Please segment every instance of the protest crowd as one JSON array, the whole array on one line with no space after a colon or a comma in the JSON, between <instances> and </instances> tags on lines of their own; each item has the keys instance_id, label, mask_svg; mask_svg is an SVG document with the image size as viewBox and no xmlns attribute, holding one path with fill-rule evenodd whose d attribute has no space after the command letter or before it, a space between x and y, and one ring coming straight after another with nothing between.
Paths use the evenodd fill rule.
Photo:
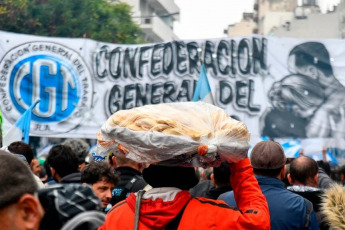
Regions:
<instances>
[{"instance_id":1,"label":"protest crowd","mask_svg":"<svg viewBox=\"0 0 345 230\"><path fill-rule=\"evenodd\" d=\"M61 230L173 229L345 229L345 211L345 167L331 168L325 157L321 162L306 156L302 150L297 158L287 158L281 145L273 140L259 141L248 154L250 136L245 124L230 117L221 109L215 106L200 102L175 103L144 106L128 110L119 111L112 115L97 134L97 148L92 150L86 140L68 138L53 146L46 155L37 158L35 149L23 141L14 142L0 150L0 229L33 230ZM323 155L327 155L324 148Z\"/></svg>"}]
</instances>

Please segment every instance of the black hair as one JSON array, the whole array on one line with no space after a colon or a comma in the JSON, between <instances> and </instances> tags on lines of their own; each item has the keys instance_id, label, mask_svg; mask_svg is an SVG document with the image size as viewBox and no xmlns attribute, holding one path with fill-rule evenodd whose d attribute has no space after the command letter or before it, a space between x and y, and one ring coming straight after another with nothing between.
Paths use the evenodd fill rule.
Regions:
<instances>
[{"instance_id":1,"label":"black hair","mask_svg":"<svg viewBox=\"0 0 345 230\"><path fill-rule=\"evenodd\" d=\"M29 165L34 157L34 153L33 150L29 145L24 142L20 141L15 141L17 142L12 142L8 147L8 149L11 153L24 155L28 163Z\"/></svg>"},{"instance_id":2,"label":"black hair","mask_svg":"<svg viewBox=\"0 0 345 230\"><path fill-rule=\"evenodd\" d=\"M329 163L327 162L322 161L324 160L319 160L318 162L317 160L318 167L323 168L321 169L325 169L324 170L329 177L331 174L331 167Z\"/></svg>"},{"instance_id":3,"label":"black hair","mask_svg":"<svg viewBox=\"0 0 345 230\"><path fill-rule=\"evenodd\" d=\"M104 179L108 182L113 182L111 183L117 184L118 180L119 180L118 175L117 175L109 164L105 162L91 162L91 163L85 166L81 173L81 181L88 184L94 184Z\"/></svg>"},{"instance_id":4,"label":"black hair","mask_svg":"<svg viewBox=\"0 0 345 230\"><path fill-rule=\"evenodd\" d=\"M73 173L78 172L78 165L79 167L77 155L75 154L69 146L65 145L54 145L49 152L47 159L48 163L49 163L50 167L54 168L55 170L61 178L65 176Z\"/></svg>"},{"instance_id":5,"label":"black hair","mask_svg":"<svg viewBox=\"0 0 345 230\"><path fill-rule=\"evenodd\" d=\"M229 168L229 164L226 162L222 162L220 166L216 167L213 168L213 172L215 183L219 186L230 185L230 175L231 173Z\"/></svg>"},{"instance_id":6,"label":"black hair","mask_svg":"<svg viewBox=\"0 0 345 230\"><path fill-rule=\"evenodd\" d=\"M309 157L305 156L299 156L299 157L293 160L290 164L290 176L293 181L297 181L305 185L309 182L308 181L313 179L318 172L318 166L315 160Z\"/></svg>"},{"instance_id":7,"label":"black hair","mask_svg":"<svg viewBox=\"0 0 345 230\"><path fill-rule=\"evenodd\" d=\"M177 166L172 167L159 165L154 165L152 164L148 168L143 169L143 177L146 182L150 185L155 188L160 187L174 187L178 188L182 190L188 190L195 186L198 182L195 172L194 168L180 167L175 167Z\"/></svg>"},{"instance_id":8,"label":"black hair","mask_svg":"<svg viewBox=\"0 0 345 230\"><path fill-rule=\"evenodd\" d=\"M295 62L294 64L298 67L303 67L308 65L312 65L317 67L319 69L327 76L333 75L333 72L332 67L330 63L330 57L328 52L326 48L322 43L316 42L307 42L299 45L298 45L291 50L289 56L295 55Z\"/></svg>"},{"instance_id":9,"label":"black hair","mask_svg":"<svg viewBox=\"0 0 345 230\"><path fill-rule=\"evenodd\" d=\"M5 207L18 201L22 195L27 194L34 194L37 190L37 185L33 177L33 175L28 165L27 165L20 159L14 155L4 151L0 150L0 173L1 177L0 184L0 209Z\"/></svg>"},{"instance_id":10,"label":"black hair","mask_svg":"<svg viewBox=\"0 0 345 230\"><path fill-rule=\"evenodd\" d=\"M90 145L89 147L89 145L86 141L82 139L78 139L70 138L71 139L67 139L61 144L69 146L77 156L78 158L78 163L81 164L85 162L85 159L89 152Z\"/></svg>"}]
</instances>

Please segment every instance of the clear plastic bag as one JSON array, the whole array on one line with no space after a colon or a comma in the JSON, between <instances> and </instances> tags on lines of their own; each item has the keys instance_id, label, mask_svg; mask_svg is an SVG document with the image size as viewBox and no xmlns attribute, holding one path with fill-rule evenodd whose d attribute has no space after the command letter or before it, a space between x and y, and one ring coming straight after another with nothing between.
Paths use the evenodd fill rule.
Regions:
<instances>
[{"instance_id":1,"label":"clear plastic bag","mask_svg":"<svg viewBox=\"0 0 345 230\"><path fill-rule=\"evenodd\" d=\"M180 102L178 103L172 103L152 105L148 105L127 110L122 110L115 113L103 124L101 129L97 136L98 143L97 144L96 154L106 156L110 153L114 153L115 156L125 156L137 162L148 163L158 163L166 165L176 165L190 167L204 167L217 166L224 160L236 162L246 157L249 146L249 139L250 135L245 124L228 116L225 111L213 105L201 102Z\"/></svg>"}]
</instances>

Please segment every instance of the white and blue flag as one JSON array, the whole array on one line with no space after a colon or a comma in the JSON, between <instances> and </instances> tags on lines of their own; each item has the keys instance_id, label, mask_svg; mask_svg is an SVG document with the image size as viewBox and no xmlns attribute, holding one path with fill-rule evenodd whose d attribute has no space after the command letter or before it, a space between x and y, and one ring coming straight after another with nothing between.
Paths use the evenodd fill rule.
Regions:
<instances>
[{"instance_id":1,"label":"white and blue flag","mask_svg":"<svg viewBox=\"0 0 345 230\"><path fill-rule=\"evenodd\" d=\"M211 89L206 72L204 65L203 66L202 64L200 73L196 87L194 92L192 101L201 101L215 105L214 100L211 91Z\"/></svg>"},{"instance_id":2,"label":"white and blue flag","mask_svg":"<svg viewBox=\"0 0 345 230\"><path fill-rule=\"evenodd\" d=\"M29 107L15 123L3 138L3 146L7 146L16 141L22 141L28 144L29 143L29 139L30 127L32 111L34 107L38 104L40 100L37 100Z\"/></svg>"}]
</instances>

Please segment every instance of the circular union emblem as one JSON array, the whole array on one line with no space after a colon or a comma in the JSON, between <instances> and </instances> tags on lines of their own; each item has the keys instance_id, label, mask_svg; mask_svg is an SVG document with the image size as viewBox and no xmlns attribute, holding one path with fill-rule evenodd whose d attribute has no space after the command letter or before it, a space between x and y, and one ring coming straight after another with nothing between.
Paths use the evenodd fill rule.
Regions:
<instances>
[{"instance_id":1,"label":"circular union emblem","mask_svg":"<svg viewBox=\"0 0 345 230\"><path fill-rule=\"evenodd\" d=\"M47 42L30 42L18 46L8 51L0 62L0 105L2 113L10 123L14 123L29 107L32 104L39 99L41 100L32 111L31 124L31 133L39 135L47 135L63 133L72 130L82 122L86 113L90 110L92 102L92 84L91 75L86 64L81 56L73 50L57 43Z\"/></svg>"}]
</instances>

